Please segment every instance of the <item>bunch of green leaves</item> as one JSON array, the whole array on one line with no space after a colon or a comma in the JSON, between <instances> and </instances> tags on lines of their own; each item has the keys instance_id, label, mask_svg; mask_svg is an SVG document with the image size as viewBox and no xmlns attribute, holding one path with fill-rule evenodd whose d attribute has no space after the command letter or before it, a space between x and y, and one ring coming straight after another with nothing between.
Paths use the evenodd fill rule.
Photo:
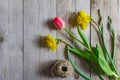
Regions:
<instances>
[{"instance_id":1,"label":"bunch of green leaves","mask_svg":"<svg viewBox=\"0 0 120 80\"><path fill-rule=\"evenodd\" d=\"M79 27L77 27L77 30L79 35L81 39L81 40L76 37L75 37L73 33L70 33L71 36L76 40L81 43L82 43L82 44L85 48L85 50L78 48L76 48L69 44L67 44L68 58L71 63L73 66L76 72L84 78L84 79L89 80L94 80L88 76L87 76L80 70L78 68L73 61L70 53L71 52L80 56L84 59L85 59L86 63L88 63L89 66L90 64L90 66L97 74L100 78L101 80L105 80L105 79L102 75L102 74L103 73L109 76L110 76L110 80L114 80L112 79L117 78L118 80L119 76L116 70L115 65L115 34L114 30L112 26L112 21L110 17L108 17L108 22L110 26L110 30L109 30L111 35L113 47L112 49L113 49L112 55L109 54L111 53L109 53L107 48L106 47L105 41L104 39L104 35L103 31L104 33L103 26L102 17L100 13L100 10L98 10L99 18L100 22L98 28L99 38L100 36L101 48L99 45L95 45L97 46L93 48L89 43L88 40L85 35ZM101 73L100 71L102 71L102 73ZM66 31L68 32L67 29Z\"/></svg>"}]
</instances>

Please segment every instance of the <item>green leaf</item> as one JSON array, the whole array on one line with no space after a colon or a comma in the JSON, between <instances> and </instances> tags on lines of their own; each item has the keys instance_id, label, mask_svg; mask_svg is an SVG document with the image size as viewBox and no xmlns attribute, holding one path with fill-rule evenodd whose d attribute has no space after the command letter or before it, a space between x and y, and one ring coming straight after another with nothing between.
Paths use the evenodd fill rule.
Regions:
<instances>
[{"instance_id":1,"label":"green leaf","mask_svg":"<svg viewBox=\"0 0 120 80\"><path fill-rule=\"evenodd\" d=\"M88 49L90 49L90 45L85 35L79 27L77 27L77 28L79 35L84 43Z\"/></svg>"},{"instance_id":2,"label":"green leaf","mask_svg":"<svg viewBox=\"0 0 120 80\"><path fill-rule=\"evenodd\" d=\"M97 44L96 47L97 51L98 49L98 61L99 65L101 68L107 75L111 76L115 75L113 76L118 77L111 69L108 63L105 58L103 53L101 49Z\"/></svg>"},{"instance_id":3,"label":"green leaf","mask_svg":"<svg viewBox=\"0 0 120 80\"><path fill-rule=\"evenodd\" d=\"M117 79L120 80L120 77Z\"/></svg>"},{"instance_id":4,"label":"green leaf","mask_svg":"<svg viewBox=\"0 0 120 80\"><path fill-rule=\"evenodd\" d=\"M73 47L72 46L69 50L79 55L83 58L89 61L96 62L97 60L97 58L93 56L89 53L80 49L78 49Z\"/></svg>"},{"instance_id":5,"label":"green leaf","mask_svg":"<svg viewBox=\"0 0 120 80\"><path fill-rule=\"evenodd\" d=\"M98 56L98 52L95 46L94 48L93 46L92 50L95 56Z\"/></svg>"},{"instance_id":6,"label":"green leaf","mask_svg":"<svg viewBox=\"0 0 120 80\"><path fill-rule=\"evenodd\" d=\"M73 66L76 72L85 79L88 80L93 80L93 79L87 76L81 71L79 69L75 64L72 59L71 55L70 54L70 48L71 47L67 46L68 50L68 58L71 63Z\"/></svg>"},{"instance_id":7,"label":"green leaf","mask_svg":"<svg viewBox=\"0 0 120 80\"><path fill-rule=\"evenodd\" d=\"M81 51L79 49L75 49L70 45L68 45L69 50L69 54L67 55L70 55L70 51L72 51L77 54L81 56L82 57L81 54L83 55L83 56L87 53L82 54L82 53L78 51ZM103 76L100 74L99 75L98 66L97 68L93 66L93 65L88 62L88 66L89 64L90 66L97 74L100 78L101 80L105 80ZM93 57L91 57L91 61L96 62L96 64L98 60L97 59L93 59ZM83 58L86 59L84 57ZM95 48L94 49L95 51ZM68 57L69 59L69 56ZM70 58L71 58L71 57L70 56ZM72 63L72 62L71 61L71 63ZM100 69L101 69L101 68L100 67Z\"/></svg>"},{"instance_id":8,"label":"green leaf","mask_svg":"<svg viewBox=\"0 0 120 80\"><path fill-rule=\"evenodd\" d=\"M95 71L93 72L97 72L96 73L99 77L101 80L106 80L103 76L103 75L99 73L99 67L95 67L94 65L90 64L90 67ZM101 70L101 69L100 68L100 70Z\"/></svg>"}]
</instances>

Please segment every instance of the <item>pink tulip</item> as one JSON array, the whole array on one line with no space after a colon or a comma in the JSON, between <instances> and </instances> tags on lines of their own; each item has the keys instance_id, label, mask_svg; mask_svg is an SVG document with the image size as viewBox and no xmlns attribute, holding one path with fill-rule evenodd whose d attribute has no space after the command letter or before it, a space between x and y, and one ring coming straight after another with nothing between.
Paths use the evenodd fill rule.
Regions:
<instances>
[{"instance_id":1,"label":"pink tulip","mask_svg":"<svg viewBox=\"0 0 120 80\"><path fill-rule=\"evenodd\" d=\"M55 17L53 21L53 23L54 27L58 29L59 30L63 29L64 27L65 29L65 22L59 17Z\"/></svg>"}]
</instances>

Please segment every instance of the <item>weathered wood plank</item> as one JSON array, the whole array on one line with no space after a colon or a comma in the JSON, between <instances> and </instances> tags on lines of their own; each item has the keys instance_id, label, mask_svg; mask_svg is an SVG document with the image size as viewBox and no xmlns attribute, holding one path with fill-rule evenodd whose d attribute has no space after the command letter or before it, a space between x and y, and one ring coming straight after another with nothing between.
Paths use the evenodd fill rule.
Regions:
<instances>
[{"instance_id":1,"label":"weathered wood plank","mask_svg":"<svg viewBox=\"0 0 120 80\"><path fill-rule=\"evenodd\" d=\"M53 29L52 21L53 19L56 15L56 0L46 0L42 1L42 0L38 2L39 4L39 13L40 13L38 17L39 17L39 26L41 29L40 31L43 33L40 33L41 38L45 36L49 34L54 37L56 38L56 30ZM52 77L51 72L51 68L54 63L57 59L57 51L52 52L49 48L45 47L43 47L41 46L40 49L41 47L39 56L40 58L39 62L40 70L40 80L56 80L57 78ZM40 44L41 42L41 45L43 44L43 40L41 39Z\"/></svg>"},{"instance_id":2,"label":"weathered wood plank","mask_svg":"<svg viewBox=\"0 0 120 80\"><path fill-rule=\"evenodd\" d=\"M0 0L0 32L3 37L4 38L3 43L0 44L0 56L1 54L0 59L0 80L22 80L23 78L23 68L22 63L23 65L22 61L23 63L22 59L23 55L22 49L23 41L23 12L22 13L23 8L22 4L22 0Z\"/></svg>"},{"instance_id":3,"label":"weathered wood plank","mask_svg":"<svg viewBox=\"0 0 120 80\"><path fill-rule=\"evenodd\" d=\"M4 43L6 43L5 52L7 54L7 58L8 58L6 62L6 68L5 73L6 71L5 76L5 80L19 80L23 79L23 65L22 67L23 61L22 62L23 57L23 53L22 49L23 45L23 11L22 13L23 9L23 4L22 0L9 0L8 5L8 25L9 26L5 27L6 32L5 30L6 35L5 38L6 42Z\"/></svg>"},{"instance_id":4,"label":"weathered wood plank","mask_svg":"<svg viewBox=\"0 0 120 80\"><path fill-rule=\"evenodd\" d=\"M5 22L8 20L8 0L4 0L4 1L0 0L0 36L1 36L1 38L3 38L3 36L5 36L4 34L6 33L2 31L6 31L3 28L8 26L8 23ZM6 53L5 53L5 50L4 50L5 49L4 47L5 47L5 43L3 43L3 41L1 42L1 44L0 44L0 54L2 55L0 56L0 64L1 66L0 66L0 78L1 80L4 80L4 71L5 71L5 68L4 68L6 63L5 57L6 58ZM4 48L4 49L3 49Z\"/></svg>"},{"instance_id":5,"label":"weathered wood plank","mask_svg":"<svg viewBox=\"0 0 120 80\"><path fill-rule=\"evenodd\" d=\"M0 35L2 39L5 35L5 31L4 33L5 30L3 28L8 26L8 23L5 22L8 21L8 0L3 0L5 1L0 0ZM0 45L0 56L1 54L0 59L0 66L1 64L0 69L0 79L3 80L4 80L4 73L6 65L6 61L8 61L4 59L6 58L9 59L7 57L7 53L5 53L5 50L4 50L6 46L5 47L5 43L2 43L5 41L2 41Z\"/></svg>"},{"instance_id":6,"label":"weathered wood plank","mask_svg":"<svg viewBox=\"0 0 120 80\"><path fill-rule=\"evenodd\" d=\"M38 24L39 19L38 16L39 15L38 10L38 1L36 0L24 0L24 80L38 80L40 79L39 74L39 56L40 52L37 41L38 38L40 33L41 33L40 30L41 30L39 26L38 27L39 22Z\"/></svg>"},{"instance_id":7,"label":"weathered wood plank","mask_svg":"<svg viewBox=\"0 0 120 80\"><path fill-rule=\"evenodd\" d=\"M24 7L25 11L24 16L24 35L24 42L25 40L24 46L25 44L24 51L25 49L24 56L24 79L27 80L54 80L54 78L52 78L50 74L50 70L51 66L53 63L57 58L57 53L55 52L49 51L49 49L45 47L44 46L43 37L50 33L52 36L56 37L56 31L50 28L54 26L51 25L51 19L53 19L56 15L56 0L25 0L24 3L25 4Z\"/></svg>"}]
</instances>

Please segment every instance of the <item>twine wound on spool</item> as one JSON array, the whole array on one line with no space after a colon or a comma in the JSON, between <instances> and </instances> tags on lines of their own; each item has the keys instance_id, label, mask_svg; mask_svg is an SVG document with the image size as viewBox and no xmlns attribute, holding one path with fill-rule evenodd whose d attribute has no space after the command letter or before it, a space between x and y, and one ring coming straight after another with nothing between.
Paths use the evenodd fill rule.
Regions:
<instances>
[{"instance_id":1,"label":"twine wound on spool","mask_svg":"<svg viewBox=\"0 0 120 80\"><path fill-rule=\"evenodd\" d=\"M68 60L58 60L58 62L57 60L51 69L51 72L52 76L64 78L66 77L70 77L72 74L74 70L74 69L71 64Z\"/></svg>"}]
</instances>

